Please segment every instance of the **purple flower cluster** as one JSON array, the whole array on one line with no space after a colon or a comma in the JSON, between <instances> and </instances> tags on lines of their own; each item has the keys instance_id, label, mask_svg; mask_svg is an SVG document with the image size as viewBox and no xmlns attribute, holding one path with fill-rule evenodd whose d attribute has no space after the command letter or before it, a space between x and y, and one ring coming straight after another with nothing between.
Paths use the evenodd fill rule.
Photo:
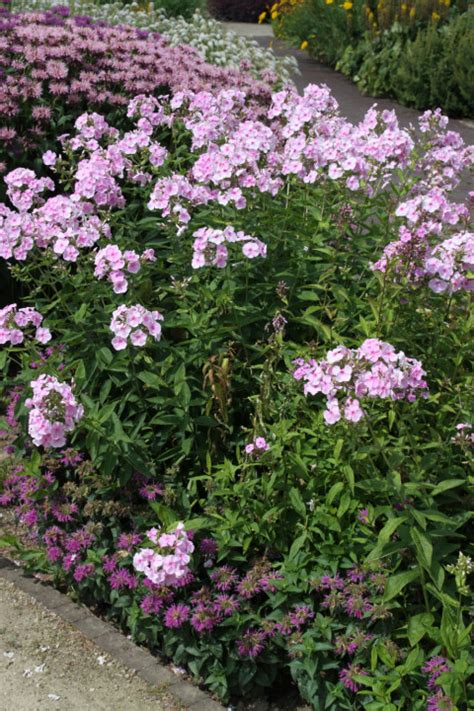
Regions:
<instances>
[{"instance_id":1,"label":"purple flower cluster","mask_svg":"<svg viewBox=\"0 0 474 711\"><path fill-rule=\"evenodd\" d=\"M8 14L8 21L2 23L2 41L0 45L0 66L6 66L10 70L3 76L0 86L0 172L5 171L5 163L9 154L32 150L49 131L53 112L61 105L65 114L93 107L97 109L124 106L134 95L159 93L162 87L169 87L172 92L183 90L199 91L205 88L214 92L227 87L235 87L244 91L255 104L270 99L270 87L237 70L217 68L206 63L197 52L189 47L170 48L159 34L124 26L108 26L103 22L92 22L89 18L69 17L69 8L56 8L44 13ZM32 117L28 125L21 132L17 130L18 118L26 105Z\"/></svg>"},{"instance_id":2,"label":"purple flower cluster","mask_svg":"<svg viewBox=\"0 0 474 711\"><path fill-rule=\"evenodd\" d=\"M422 670L428 677L427 686L433 694L428 698L427 707L427 711L450 711L454 706L452 700L443 691L438 683L438 679L441 674L445 672L449 672L451 668L446 658L441 656L434 656L423 665Z\"/></svg>"},{"instance_id":3,"label":"purple flower cluster","mask_svg":"<svg viewBox=\"0 0 474 711\"><path fill-rule=\"evenodd\" d=\"M25 406L29 411L28 432L36 446L43 446L47 448L63 448L66 443L66 434L74 430L76 425L83 417L84 409L75 399L71 386L58 380L53 376L43 374L29 384L33 391L33 396L25 401Z\"/></svg>"},{"instance_id":4,"label":"purple flower cluster","mask_svg":"<svg viewBox=\"0 0 474 711\"><path fill-rule=\"evenodd\" d=\"M360 403L361 398L399 400L404 398L413 403L419 390L422 397L427 397L427 385L424 379L425 372L420 362L414 359L406 357L403 352L396 352L394 347L377 339L366 339L358 349L350 349L340 346L328 352L325 360L317 362L313 359L307 362L300 358L295 361L297 367L293 374L295 380L304 380L304 393L314 395L321 392L326 398L326 408L323 414L326 423L330 425L337 422L342 418L355 424L365 415ZM341 395L344 400L341 413Z\"/></svg>"},{"instance_id":5,"label":"purple flower cluster","mask_svg":"<svg viewBox=\"0 0 474 711\"><path fill-rule=\"evenodd\" d=\"M113 313L110 325L110 329L114 334L112 341L112 346L118 351L126 348L128 344L128 338L134 346L144 346L147 342L149 336L155 341L159 341L161 337L161 326L159 322L163 320L162 314L155 310L151 312L139 304L136 305L128 307L124 305L119 306Z\"/></svg>"},{"instance_id":6,"label":"purple flower cluster","mask_svg":"<svg viewBox=\"0 0 474 711\"><path fill-rule=\"evenodd\" d=\"M25 331L31 325L34 330L33 338L39 343L44 344L51 340L51 334L48 328L42 327L43 317L40 313L33 308L27 307L18 309L16 304L11 304L0 310L0 344L4 344L9 342L13 345L17 345L23 343L25 336Z\"/></svg>"}]
</instances>

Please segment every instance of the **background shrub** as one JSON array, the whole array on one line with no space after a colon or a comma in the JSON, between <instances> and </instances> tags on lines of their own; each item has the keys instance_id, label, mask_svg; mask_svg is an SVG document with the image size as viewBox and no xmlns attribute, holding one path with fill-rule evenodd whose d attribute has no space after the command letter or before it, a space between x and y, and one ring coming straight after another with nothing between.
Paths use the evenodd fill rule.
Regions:
<instances>
[{"instance_id":1,"label":"background shrub","mask_svg":"<svg viewBox=\"0 0 474 711\"><path fill-rule=\"evenodd\" d=\"M163 9L168 17L176 17L181 16L186 19L190 19L196 11L201 11L205 9L205 0L155 0L154 5L156 9Z\"/></svg>"},{"instance_id":2,"label":"background shrub","mask_svg":"<svg viewBox=\"0 0 474 711\"><path fill-rule=\"evenodd\" d=\"M213 16L220 20L234 21L239 22L257 22L259 15L266 9L267 5L266 0L208 0L208 6L209 10Z\"/></svg>"}]
</instances>

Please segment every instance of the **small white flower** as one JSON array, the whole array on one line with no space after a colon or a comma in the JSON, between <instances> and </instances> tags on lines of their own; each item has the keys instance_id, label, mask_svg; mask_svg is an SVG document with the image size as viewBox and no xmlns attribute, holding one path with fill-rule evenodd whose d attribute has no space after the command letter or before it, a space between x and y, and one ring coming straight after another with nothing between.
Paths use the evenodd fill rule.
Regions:
<instances>
[{"instance_id":1,"label":"small white flower","mask_svg":"<svg viewBox=\"0 0 474 711\"><path fill-rule=\"evenodd\" d=\"M98 655L97 657L97 661L100 666L103 666L107 661L107 657L104 655Z\"/></svg>"}]
</instances>

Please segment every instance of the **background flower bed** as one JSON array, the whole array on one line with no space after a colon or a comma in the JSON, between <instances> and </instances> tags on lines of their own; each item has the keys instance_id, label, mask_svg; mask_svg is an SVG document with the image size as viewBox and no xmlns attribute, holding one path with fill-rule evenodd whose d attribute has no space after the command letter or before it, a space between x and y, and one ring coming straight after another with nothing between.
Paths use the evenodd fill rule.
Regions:
<instances>
[{"instance_id":1,"label":"background flower bed","mask_svg":"<svg viewBox=\"0 0 474 711\"><path fill-rule=\"evenodd\" d=\"M240 69L242 62L246 72L258 80L267 71L276 76L273 83L279 87L290 81L292 75L298 71L296 60L291 57L278 57L270 50L264 49L255 41L236 34L222 27L221 23L198 12L189 18L178 17L167 17L160 8L146 7L137 3L124 4L119 2L113 3L98 3L79 0L73 4L75 14L90 16L94 20L103 20L112 25L128 25L160 33L171 46L188 45L197 50L208 63L218 66ZM56 4L54 0L15 0L13 8L17 11L46 10Z\"/></svg>"},{"instance_id":2,"label":"background flower bed","mask_svg":"<svg viewBox=\"0 0 474 711\"><path fill-rule=\"evenodd\" d=\"M449 1L403 3L387 1L378 4L358 0L343 2L328 0L305 0L298 2L282 1L272 6L267 15L272 17L276 33L305 48L314 56L335 67L352 78L363 92L376 96L391 96L403 104L421 109L441 107L448 115L470 117L474 115L472 88L474 80L474 48L473 11L466 3Z\"/></svg>"},{"instance_id":3,"label":"background flower bed","mask_svg":"<svg viewBox=\"0 0 474 711\"><path fill-rule=\"evenodd\" d=\"M75 119L74 131L45 152L41 175L22 167L6 176L8 202L1 206L0 251L23 290L22 302L0 315L8 445L2 503L11 506L43 551L16 549L35 570L52 572L57 582L119 622L139 640L183 665L223 699L255 695L291 678L314 708L466 708L473 698L469 577L473 564L466 558L472 537L472 374L471 370L473 249L467 206L450 203L449 193L473 157L437 112L421 118L418 137L400 129L393 113L371 111L356 128L339 116L336 102L325 88L309 87L302 98L289 90L257 103L251 91L182 92L172 87L171 97L139 98L105 118L94 112Z\"/></svg>"}]
</instances>

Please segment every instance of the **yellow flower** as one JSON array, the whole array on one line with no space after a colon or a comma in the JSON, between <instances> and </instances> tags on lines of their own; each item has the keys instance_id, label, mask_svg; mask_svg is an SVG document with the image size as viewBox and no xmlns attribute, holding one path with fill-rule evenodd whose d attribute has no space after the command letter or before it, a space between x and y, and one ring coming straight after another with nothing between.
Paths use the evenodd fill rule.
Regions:
<instances>
[{"instance_id":1,"label":"yellow flower","mask_svg":"<svg viewBox=\"0 0 474 711\"><path fill-rule=\"evenodd\" d=\"M345 2L340 6L347 11L352 9L353 5L353 3L349 0L345 0Z\"/></svg>"},{"instance_id":2,"label":"yellow flower","mask_svg":"<svg viewBox=\"0 0 474 711\"><path fill-rule=\"evenodd\" d=\"M413 18L415 16L416 12L415 6L414 8L413 6L410 10L409 14L410 18Z\"/></svg>"},{"instance_id":3,"label":"yellow flower","mask_svg":"<svg viewBox=\"0 0 474 711\"><path fill-rule=\"evenodd\" d=\"M401 6L401 9L402 13L403 13L407 11L407 4L403 3Z\"/></svg>"},{"instance_id":4,"label":"yellow flower","mask_svg":"<svg viewBox=\"0 0 474 711\"><path fill-rule=\"evenodd\" d=\"M266 11L263 11L258 17L258 23L261 24L265 19L267 14Z\"/></svg>"},{"instance_id":5,"label":"yellow flower","mask_svg":"<svg viewBox=\"0 0 474 711\"><path fill-rule=\"evenodd\" d=\"M433 11L432 14L432 19L435 23L436 22L440 19L440 14L435 11Z\"/></svg>"},{"instance_id":6,"label":"yellow flower","mask_svg":"<svg viewBox=\"0 0 474 711\"><path fill-rule=\"evenodd\" d=\"M270 11L271 12L273 12L278 9L278 3L275 3L271 6Z\"/></svg>"},{"instance_id":7,"label":"yellow flower","mask_svg":"<svg viewBox=\"0 0 474 711\"><path fill-rule=\"evenodd\" d=\"M273 20L277 18L278 17L278 13L277 11L273 11L271 14L271 19Z\"/></svg>"},{"instance_id":8,"label":"yellow flower","mask_svg":"<svg viewBox=\"0 0 474 711\"><path fill-rule=\"evenodd\" d=\"M309 44L307 40L305 40L301 43L300 48L302 50L303 50L307 48Z\"/></svg>"}]
</instances>

